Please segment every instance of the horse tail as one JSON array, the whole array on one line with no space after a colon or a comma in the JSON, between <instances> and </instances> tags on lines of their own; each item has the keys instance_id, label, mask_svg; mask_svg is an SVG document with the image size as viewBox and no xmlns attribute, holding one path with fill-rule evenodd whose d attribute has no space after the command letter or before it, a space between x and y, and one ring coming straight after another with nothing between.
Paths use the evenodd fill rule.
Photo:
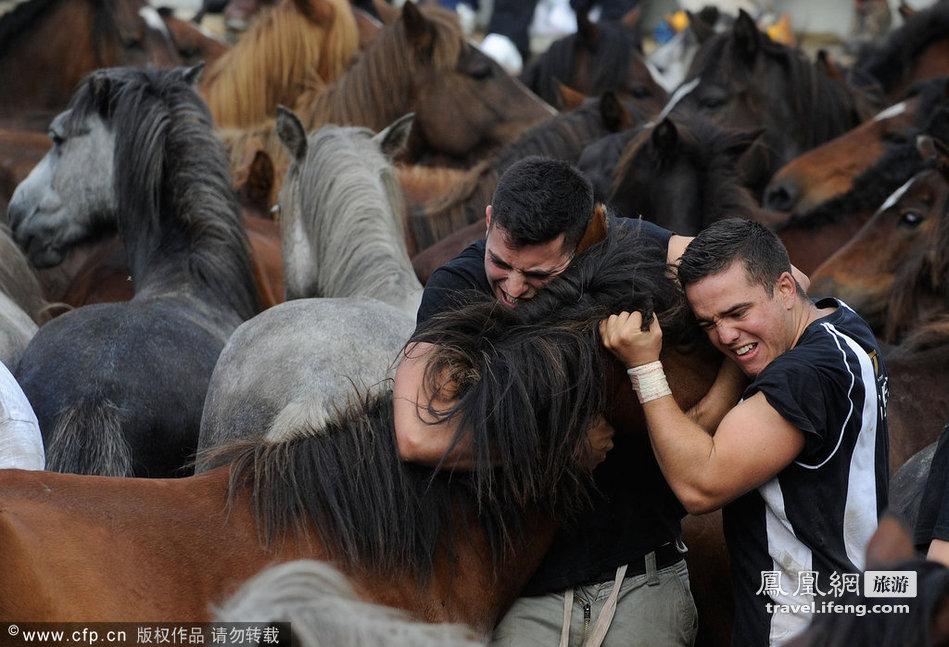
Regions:
<instances>
[{"instance_id":1,"label":"horse tail","mask_svg":"<svg viewBox=\"0 0 949 647\"><path fill-rule=\"evenodd\" d=\"M300 560L281 564L266 569L245 583L237 593L214 612L218 622L249 622L278 624L288 623L294 645L305 647L332 645L346 647L364 645L413 645L419 647L472 647L485 644L463 625L429 624L411 618L404 611L359 600L345 576L328 564L311 560Z\"/></svg>"},{"instance_id":2,"label":"horse tail","mask_svg":"<svg viewBox=\"0 0 949 647\"><path fill-rule=\"evenodd\" d=\"M57 472L109 476L133 476L131 451L122 431L119 407L109 400L83 400L59 413L46 449L48 470Z\"/></svg>"}]
</instances>

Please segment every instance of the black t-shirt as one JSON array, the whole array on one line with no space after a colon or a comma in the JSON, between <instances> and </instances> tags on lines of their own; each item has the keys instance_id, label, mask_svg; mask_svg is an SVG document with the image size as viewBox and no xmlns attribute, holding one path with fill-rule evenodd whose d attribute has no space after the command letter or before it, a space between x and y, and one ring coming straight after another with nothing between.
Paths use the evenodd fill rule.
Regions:
<instances>
[{"instance_id":1,"label":"black t-shirt","mask_svg":"<svg viewBox=\"0 0 949 647\"><path fill-rule=\"evenodd\" d=\"M762 392L770 406L805 435L805 447L796 459L769 481L723 507L723 525L730 554L736 611L732 640L733 646L752 647L780 643L804 628L810 616L768 611L767 603L800 606L812 601L801 573L817 572L816 592L827 592L833 573L859 573L864 569L865 548L887 503L888 490L886 406L887 374L876 340L867 324L844 303L829 298L816 303L817 308L836 307L836 311L809 324L793 348L774 359L746 388L744 399ZM778 587L765 587L765 573L777 573Z\"/></svg>"},{"instance_id":2,"label":"black t-shirt","mask_svg":"<svg viewBox=\"0 0 949 647\"><path fill-rule=\"evenodd\" d=\"M542 564L524 590L523 595L537 595L564 590L579 585L611 578L616 568L644 555L662 545L676 540L681 534L680 522L685 512L662 476L649 443L647 434L624 434L618 429L613 448L593 475L598 492L593 494L593 507L559 531ZM487 293L492 292L484 268L485 240L470 245L455 258L435 271L426 284L416 322L420 325L436 314L451 310L454 305L453 294L472 289ZM664 260L671 233L649 222L622 218L610 218L610 227L628 228L632 234L643 236Z\"/></svg>"},{"instance_id":3,"label":"black t-shirt","mask_svg":"<svg viewBox=\"0 0 949 647\"><path fill-rule=\"evenodd\" d=\"M940 438L931 463L930 470L920 505L915 532L914 543L926 551L933 538L949 542L949 425L946 425Z\"/></svg>"}]
</instances>

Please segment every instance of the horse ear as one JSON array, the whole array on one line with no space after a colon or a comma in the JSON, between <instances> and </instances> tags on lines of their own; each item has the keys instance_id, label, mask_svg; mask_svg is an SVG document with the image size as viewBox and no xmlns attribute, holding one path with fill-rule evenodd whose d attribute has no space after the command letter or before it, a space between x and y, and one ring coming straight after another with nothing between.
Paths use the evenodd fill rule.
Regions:
<instances>
[{"instance_id":1,"label":"horse ear","mask_svg":"<svg viewBox=\"0 0 949 647\"><path fill-rule=\"evenodd\" d=\"M201 62L190 68L185 69L183 73L183 78L185 82L192 86L196 86L205 66L205 62Z\"/></svg>"},{"instance_id":2,"label":"horse ear","mask_svg":"<svg viewBox=\"0 0 949 647\"><path fill-rule=\"evenodd\" d=\"M843 76L840 70L830 57L829 53L825 49L820 49L817 54L816 66L828 79L842 80Z\"/></svg>"},{"instance_id":3,"label":"horse ear","mask_svg":"<svg viewBox=\"0 0 949 647\"><path fill-rule=\"evenodd\" d=\"M384 25L388 25L393 24L398 21L400 14L399 10L391 5L385 0L372 0L373 7Z\"/></svg>"},{"instance_id":4,"label":"horse ear","mask_svg":"<svg viewBox=\"0 0 949 647\"><path fill-rule=\"evenodd\" d=\"M659 152L663 154L671 153L675 151L678 145L679 137L677 128L670 119L667 117L654 128L651 137L654 145Z\"/></svg>"},{"instance_id":5,"label":"horse ear","mask_svg":"<svg viewBox=\"0 0 949 647\"><path fill-rule=\"evenodd\" d=\"M391 158L403 151L408 141L411 130L415 117L415 113L408 113L398 119L371 138L379 145L380 150L387 156Z\"/></svg>"},{"instance_id":6,"label":"horse ear","mask_svg":"<svg viewBox=\"0 0 949 647\"><path fill-rule=\"evenodd\" d=\"M272 160L269 154L263 150L258 150L255 155L250 165L245 183L239 190L247 205L262 213L267 213L271 206L271 195L273 188L275 171Z\"/></svg>"},{"instance_id":7,"label":"horse ear","mask_svg":"<svg viewBox=\"0 0 949 647\"><path fill-rule=\"evenodd\" d=\"M620 20L620 24L630 30L637 30L641 16L641 10L639 6L636 6L624 15Z\"/></svg>"},{"instance_id":8,"label":"horse ear","mask_svg":"<svg viewBox=\"0 0 949 647\"><path fill-rule=\"evenodd\" d=\"M561 100L563 110L571 110L577 108L586 99L586 95L571 87L555 79L556 87Z\"/></svg>"},{"instance_id":9,"label":"horse ear","mask_svg":"<svg viewBox=\"0 0 949 647\"><path fill-rule=\"evenodd\" d=\"M608 90L603 93L600 98L600 114L603 124L609 132L618 132L626 129L631 126L631 118L629 112L619 99L614 91Z\"/></svg>"},{"instance_id":10,"label":"horse ear","mask_svg":"<svg viewBox=\"0 0 949 647\"><path fill-rule=\"evenodd\" d=\"M88 80L88 85L93 102L96 107L99 114L102 118L108 118L110 114L110 102L111 82L109 78L101 74L93 73Z\"/></svg>"},{"instance_id":11,"label":"horse ear","mask_svg":"<svg viewBox=\"0 0 949 647\"><path fill-rule=\"evenodd\" d=\"M589 20L588 14L586 9L582 9L576 13L577 21L577 33L581 43L587 50L594 50L597 46L600 34L598 26Z\"/></svg>"},{"instance_id":12,"label":"horse ear","mask_svg":"<svg viewBox=\"0 0 949 647\"><path fill-rule=\"evenodd\" d=\"M431 57L434 45L435 35L434 27L431 23L422 13L412 0L406 0L402 10L401 18L404 24L406 35L419 57L424 60Z\"/></svg>"},{"instance_id":13,"label":"horse ear","mask_svg":"<svg viewBox=\"0 0 949 647\"><path fill-rule=\"evenodd\" d=\"M754 21L749 14L741 9L733 27L733 42L735 46L735 51L742 60L748 63L754 60L758 52L760 35L757 27Z\"/></svg>"},{"instance_id":14,"label":"horse ear","mask_svg":"<svg viewBox=\"0 0 949 647\"><path fill-rule=\"evenodd\" d=\"M335 8L330 4L322 0L293 0L298 12L315 25L325 27L330 25L335 14Z\"/></svg>"},{"instance_id":15,"label":"horse ear","mask_svg":"<svg viewBox=\"0 0 949 647\"><path fill-rule=\"evenodd\" d=\"M298 117L293 111L279 104L277 110L278 113L276 125L277 132L280 139L291 155L293 159L299 161L303 159L307 151L307 142L305 129Z\"/></svg>"},{"instance_id":16,"label":"horse ear","mask_svg":"<svg viewBox=\"0 0 949 647\"><path fill-rule=\"evenodd\" d=\"M720 16L718 9L713 5L706 5L703 9L696 14L689 11L687 13L689 20L689 26L696 38L697 42L701 45L715 33L714 29L719 20Z\"/></svg>"},{"instance_id":17,"label":"horse ear","mask_svg":"<svg viewBox=\"0 0 949 647\"><path fill-rule=\"evenodd\" d=\"M901 521L891 514L886 514L881 519L877 529L872 536L867 546L866 555L866 567L868 570L909 560L915 558L915 550L909 533Z\"/></svg>"}]
</instances>

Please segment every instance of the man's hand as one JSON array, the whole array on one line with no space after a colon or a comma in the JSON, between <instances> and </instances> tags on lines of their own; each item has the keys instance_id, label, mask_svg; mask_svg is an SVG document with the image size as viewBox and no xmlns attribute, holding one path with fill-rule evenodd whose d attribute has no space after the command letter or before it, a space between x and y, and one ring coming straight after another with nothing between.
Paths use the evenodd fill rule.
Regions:
<instances>
[{"instance_id":1,"label":"man's hand","mask_svg":"<svg viewBox=\"0 0 949 647\"><path fill-rule=\"evenodd\" d=\"M597 466L605 460L607 454L613 447L613 438L615 430L609 422L608 423L602 415L597 417L587 430L587 442L586 453L583 460L584 465L592 472Z\"/></svg>"},{"instance_id":2,"label":"man's hand","mask_svg":"<svg viewBox=\"0 0 949 647\"><path fill-rule=\"evenodd\" d=\"M643 322L642 315L639 311L631 313L624 311L600 322L600 332L603 345L608 349L628 368L642 365L658 360L662 346L662 333L657 319L654 314L647 330L643 330Z\"/></svg>"}]
</instances>

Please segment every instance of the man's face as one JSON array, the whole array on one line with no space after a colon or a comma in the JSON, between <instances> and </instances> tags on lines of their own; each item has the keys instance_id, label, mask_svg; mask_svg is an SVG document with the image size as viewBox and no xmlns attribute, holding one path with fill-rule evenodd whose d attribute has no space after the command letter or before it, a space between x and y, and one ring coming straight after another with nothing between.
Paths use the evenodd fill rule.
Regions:
<instances>
[{"instance_id":1,"label":"man's face","mask_svg":"<svg viewBox=\"0 0 949 647\"><path fill-rule=\"evenodd\" d=\"M489 213L484 264L487 277L493 293L502 305L513 308L520 302L533 298L539 290L568 266L573 256L563 250L564 234L546 243L516 247L510 245L506 233L499 225L491 226Z\"/></svg>"},{"instance_id":2,"label":"man's face","mask_svg":"<svg viewBox=\"0 0 949 647\"><path fill-rule=\"evenodd\" d=\"M754 284L749 280L743 261L734 261L724 272L709 276L687 287L685 293L690 306L714 346L740 367L747 376L756 376L774 359L791 348L794 342L793 319L789 305L793 303L793 281L779 280L771 297L761 284Z\"/></svg>"}]
</instances>

